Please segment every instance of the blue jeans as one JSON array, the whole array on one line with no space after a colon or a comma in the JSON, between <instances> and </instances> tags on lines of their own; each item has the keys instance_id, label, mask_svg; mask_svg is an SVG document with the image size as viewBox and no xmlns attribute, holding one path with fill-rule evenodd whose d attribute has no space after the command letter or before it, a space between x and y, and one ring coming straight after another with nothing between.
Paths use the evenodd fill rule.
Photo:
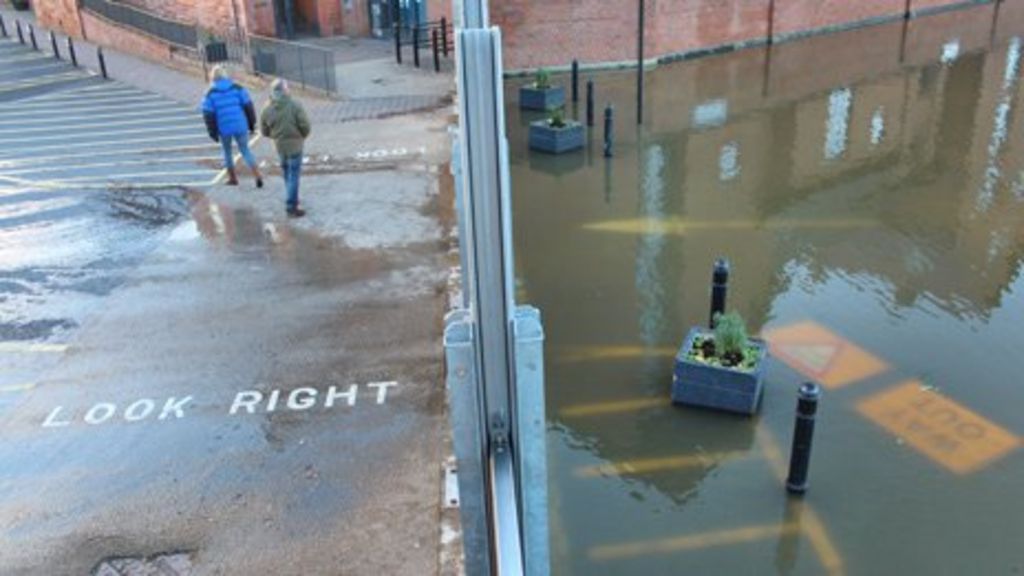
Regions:
<instances>
[{"instance_id":1,"label":"blue jeans","mask_svg":"<svg viewBox=\"0 0 1024 576\"><path fill-rule=\"evenodd\" d=\"M221 135L220 140L224 158L224 167L230 169L234 168L234 163L232 145L232 141L237 142L239 150L247 165L252 168L256 166L256 161L248 145L248 139L246 134L239 134L237 135Z\"/></svg>"},{"instance_id":2,"label":"blue jeans","mask_svg":"<svg viewBox=\"0 0 1024 576\"><path fill-rule=\"evenodd\" d=\"M297 208L299 203L299 187L302 164L302 153L290 156L281 156L281 160L282 172L285 183L286 193L286 206L289 210Z\"/></svg>"}]
</instances>

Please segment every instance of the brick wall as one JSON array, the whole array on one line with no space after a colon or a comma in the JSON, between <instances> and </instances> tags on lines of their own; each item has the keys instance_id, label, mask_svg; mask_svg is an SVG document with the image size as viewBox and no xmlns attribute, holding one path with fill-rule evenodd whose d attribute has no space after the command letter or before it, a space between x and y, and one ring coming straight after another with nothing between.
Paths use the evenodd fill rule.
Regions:
<instances>
[{"instance_id":1,"label":"brick wall","mask_svg":"<svg viewBox=\"0 0 1024 576\"><path fill-rule=\"evenodd\" d=\"M76 0L35 0L33 4L38 20L42 26L60 31L67 35L80 37L82 23L76 5Z\"/></svg>"},{"instance_id":2,"label":"brick wall","mask_svg":"<svg viewBox=\"0 0 1024 576\"><path fill-rule=\"evenodd\" d=\"M171 50L167 44L127 30L109 23L105 20L95 16L88 12L82 12L81 17L86 36L91 42L104 46L108 46L124 52L157 61L165 61L171 59Z\"/></svg>"}]
</instances>

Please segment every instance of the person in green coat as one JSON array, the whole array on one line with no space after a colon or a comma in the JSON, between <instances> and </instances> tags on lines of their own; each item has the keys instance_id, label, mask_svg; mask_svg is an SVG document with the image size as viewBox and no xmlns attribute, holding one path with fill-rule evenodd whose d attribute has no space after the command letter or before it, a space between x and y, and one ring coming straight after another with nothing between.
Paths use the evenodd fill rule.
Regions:
<instances>
[{"instance_id":1,"label":"person in green coat","mask_svg":"<svg viewBox=\"0 0 1024 576\"><path fill-rule=\"evenodd\" d=\"M311 125L307 114L303 107L290 96L287 81L279 79L274 81L271 88L270 100L261 112L260 129L262 135L273 140L279 154L286 191L286 211L289 217L301 217L306 213L299 205L299 184L302 165L304 140L311 134Z\"/></svg>"}]
</instances>

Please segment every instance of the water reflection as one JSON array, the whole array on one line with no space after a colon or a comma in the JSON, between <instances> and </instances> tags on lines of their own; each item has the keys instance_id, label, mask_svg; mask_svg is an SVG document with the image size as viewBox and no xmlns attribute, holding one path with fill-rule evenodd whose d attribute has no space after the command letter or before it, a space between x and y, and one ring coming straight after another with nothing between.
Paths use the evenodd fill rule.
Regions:
<instances>
[{"instance_id":1,"label":"water reflection","mask_svg":"<svg viewBox=\"0 0 1024 576\"><path fill-rule=\"evenodd\" d=\"M558 574L750 573L752 565L782 574L819 574L829 545L844 553L848 573L936 573L962 561L985 573L1004 571L1014 548L1008 535L1024 532L1024 516L980 501L1020 501L1011 479L1024 472L1022 458L1009 458L969 479L953 480L858 417L850 404L906 375L920 378L971 409L1019 434L1024 430L1016 410L1024 396L1012 361L1024 339L1024 283L1020 274L1024 250L1024 127L1019 110L1023 18L999 22L991 5L920 20L871 28L666 66L649 75L647 110L652 120L640 131L617 125L615 159L580 167L578 158L546 159L562 166L539 166L526 149L522 121L511 126L517 257L533 303L544 309L548 336L548 411L559 433L552 436L553 508L565 537L555 569ZM778 362L771 364L763 416L753 421L668 406L672 353L689 326L706 322L711 264L718 255L732 258L734 271L730 302L756 331L812 319L883 359L892 371L842 388L824 409L834 434L830 453L816 455L814 472L824 494L818 512L839 544L823 541L817 517L792 506L781 512L777 477L752 438L759 424L788 439L796 374ZM609 73L596 79L600 98L628 110L635 86L632 74ZM982 556L963 544L976 536L966 526L981 510L997 530ZM687 547L695 543L719 542L746 534L775 535L728 546ZM936 529L922 528L903 518L929 518ZM893 528L909 543L893 550ZM584 407L603 404L622 409L589 412ZM886 566L872 550L885 550ZM892 529L862 530L877 523Z\"/></svg>"}]
</instances>

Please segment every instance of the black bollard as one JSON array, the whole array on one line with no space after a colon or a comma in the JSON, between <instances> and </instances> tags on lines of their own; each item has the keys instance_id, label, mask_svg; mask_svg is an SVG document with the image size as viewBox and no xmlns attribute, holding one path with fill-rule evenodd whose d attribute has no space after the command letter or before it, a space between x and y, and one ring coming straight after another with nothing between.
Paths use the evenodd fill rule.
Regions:
<instances>
[{"instance_id":1,"label":"black bollard","mask_svg":"<svg viewBox=\"0 0 1024 576\"><path fill-rule=\"evenodd\" d=\"M606 106L604 114L604 157L609 158L613 156L613 127L614 107L610 104Z\"/></svg>"},{"instance_id":2,"label":"black bollard","mask_svg":"<svg viewBox=\"0 0 1024 576\"><path fill-rule=\"evenodd\" d=\"M420 29L418 25L413 29L413 43L414 65L416 68L420 68Z\"/></svg>"},{"instance_id":3,"label":"black bollard","mask_svg":"<svg viewBox=\"0 0 1024 576\"><path fill-rule=\"evenodd\" d=\"M34 31L34 27L29 23L29 35L31 43L33 50L37 51L39 50L36 36Z\"/></svg>"},{"instance_id":4,"label":"black bollard","mask_svg":"<svg viewBox=\"0 0 1024 576\"><path fill-rule=\"evenodd\" d=\"M18 38L19 43L23 45L25 44L25 40L23 30L20 21L16 21L16 30Z\"/></svg>"},{"instance_id":5,"label":"black bollard","mask_svg":"<svg viewBox=\"0 0 1024 576\"><path fill-rule=\"evenodd\" d=\"M396 22L394 31L395 39L396 61L398 64L402 64L401 37L401 30L400 23Z\"/></svg>"},{"instance_id":6,"label":"black bollard","mask_svg":"<svg viewBox=\"0 0 1024 576\"><path fill-rule=\"evenodd\" d=\"M60 59L60 55L57 41L56 37L52 31L49 34L51 46L53 54L55 59Z\"/></svg>"},{"instance_id":7,"label":"black bollard","mask_svg":"<svg viewBox=\"0 0 1024 576\"><path fill-rule=\"evenodd\" d=\"M101 72L102 78L107 79L109 78L105 60L104 54L101 47L97 47L97 56Z\"/></svg>"},{"instance_id":8,"label":"black bollard","mask_svg":"<svg viewBox=\"0 0 1024 576\"><path fill-rule=\"evenodd\" d=\"M1 14L0 17L0 36L4 37L8 37L8 30L7 32L6 24Z\"/></svg>"},{"instance_id":9,"label":"black bollard","mask_svg":"<svg viewBox=\"0 0 1024 576\"><path fill-rule=\"evenodd\" d=\"M808 471L814 433L816 412L821 395L821 390L818 385L809 382L802 385L799 391L796 417L789 472L785 487L789 493L801 495L805 493L808 487Z\"/></svg>"},{"instance_id":10,"label":"black bollard","mask_svg":"<svg viewBox=\"0 0 1024 576\"><path fill-rule=\"evenodd\" d=\"M571 72L571 90L572 102L578 102L579 67L578 60L574 59L572 63Z\"/></svg>"},{"instance_id":11,"label":"black bollard","mask_svg":"<svg viewBox=\"0 0 1024 576\"><path fill-rule=\"evenodd\" d=\"M440 63L439 42L439 38L438 29L434 28L436 29L432 29L432 39L431 37L433 54L435 72L440 72Z\"/></svg>"},{"instance_id":12,"label":"black bollard","mask_svg":"<svg viewBox=\"0 0 1024 576\"><path fill-rule=\"evenodd\" d=\"M730 271L730 267L728 259L720 258L715 261L713 271L711 295L711 301L709 321L709 328L714 329L717 323L717 316L725 312Z\"/></svg>"},{"instance_id":13,"label":"black bollard","mask_svg":"<svg viewBox=\"0 0 1024 576\"><path fill-rule=\"evenodd\" d=\"M449 58L448 35L448 22L446 17L442 17L441 22L441 35L443 55L445 58Z\"/></svg>"},{"instance_id":14,"label":"black bollard","mask_svg":"<svg viewBox=\"0 0 1024 576\"><path fill-rule=\"evenodd\" d=\"M592 128L594 125L594 85L593 80L588 80L587 85L587 126Z\"/></svg>"},{"instance_id":15,"label":"black bollard","mask_svg":"<svg viewBox=\"0 0 1024 576\"><path fill-rule=\"evenodd\" d=\"M74 67L78 67L77 57L73 41L69 35L66 39L68 55L71 63Z\"/></svg>"}]
</instances>

